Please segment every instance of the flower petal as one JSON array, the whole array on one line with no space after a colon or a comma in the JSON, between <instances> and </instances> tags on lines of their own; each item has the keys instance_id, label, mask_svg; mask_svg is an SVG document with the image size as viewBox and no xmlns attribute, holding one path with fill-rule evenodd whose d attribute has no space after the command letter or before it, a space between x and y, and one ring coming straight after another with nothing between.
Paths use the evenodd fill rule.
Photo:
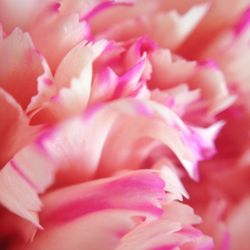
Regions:
<instances>
[{"instance_id":1,"label":"flower petal","mask_svg":"<svg viewBox=\"0 0 250 250\"><path fill-rule=\"evenodd\" d=\"M23 33L20 29L16 28L12 33L5 38L0 40L0 62L1 66L0 71L0 77L1 87L11 94L21 105L25 110L30 102L32 97L36 94L37 86L37 78L41 75L43 71L41 59L39 55L34 47L30 37L28 33ZM22 90L25 88L25 91Z\"/></svg>"},{"instance_id":2,"label":"flower petal","mask_svg":"<svg viewBox=\"0 0 250 250\"><path fill-rule=\"evenodd\" d=\"M0 145L0 168L2 168L6 163L17 151L23 147L28 143L31 142L35 135L38 131L38 127L29 126L29 121L22 109L16 101L10 95L0 88L0 118L1 116L0 131L1 136Z\"/></svg>"}]
</instances>

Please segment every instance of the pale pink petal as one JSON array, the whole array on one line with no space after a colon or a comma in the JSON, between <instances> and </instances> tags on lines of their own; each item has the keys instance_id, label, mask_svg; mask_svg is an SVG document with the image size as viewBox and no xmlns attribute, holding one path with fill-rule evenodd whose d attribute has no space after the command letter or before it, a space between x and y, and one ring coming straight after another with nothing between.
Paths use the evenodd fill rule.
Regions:
<instances>
[{"instance_id":1,"label":"pale pink petal","mask_svg":"<svg viewBox=\"0 0 250 250\"><path fill-rule=\"evenodd\" d=\"M181 224L176 222L171 222L167 220L162 219L157 221L142 224L123 237L120 244L116 249L119 250L127 250L131 249L146 250L161 250L165 249L169 250L180 249L191 249L204 250L202 249L213 250L213 242L211 238L204 235L198 230L189 226L182 228Z\"/></svg>"},{"instance_id":2,"label":"pale pink petal","mask_svg":"<svg viewBox=\"0 0 250 250\"><path fill-rule=\"evenodd\" d=\"M43 73L43 69L41 59L39 55L34 47L30 37L28 33L23 33L20 29L16 28L12 33L5 38L0 40L0 62L1 66L0 71L0 81L1 87L10 93L21 105L25 110L30 102L32 97L36 94L37 88L37 78ZM22 90L25 88L25 91Z\"/></svg>"},{"instance_id":3,"label":"pale pink petal","mask_svg":"<svg viewBox=\"0 0 250 250\"><path fill-rule=\"evenodd\" d=\"M173 120L169 117L170 122L166 124L162 121L153 118L152 114L157 113L157 107L160 109L156 104L150 102L148 105L143 101L130 99L126 100L122 100L112 103L101 111L104 118L113 113L117 119L113 122L112 129L108 135L102 154L98 171L98 175L108 175L114 171L130 168L134 169L140 166L148 155L152 140L156 140L167 146L176 154L178 158L188 162L192 162L192 156L181 140L177 132L172 126ZM117 152L117 148L122 149Z\"/></svg>"},{"instance_id":4,"label":"pale pink petal","mask_svg":"<svg viewBox=\"0 0 250 250\"><path fill-rule=\"evenodd\" d=\"M26 30L39 12L42 5L37 1L29 0L25 0L21 2L17 0L2 0L0 3L0 18L6 32L13 32L11 31L17 27L17 26L25 30Z\"/></svg>"},{"instance_id":5,"label":"pale pink petal","mask_svg":"<svg viewBox=\"0 0 250 250\"><path fill-rule=\"evenodd\" d=\"M116 24L121 21L127 18L134 17L137 13L137 11L133 9L131 4L123 4L115 3L118 1L103 1L103 3L101 3L94 8L87 15L83 16L83 19L87 19L88 23L89 22L94 34L95 34L99 33L103 31L108 27L110 27L114 24ZM148 9L152 6L150 5ZM98 13L98 15L95 14ZM139 9L138 7L137 10Z\"/></svg>"},{"instance_id":6,"label":"pale pink petal","mask_svg":"<svg viewBox=\"0 0 250 250\"><path fill-rule=\"evenodd\" d=\"M62 180L68 182L92 178L99 166L98 175L105 175L124 168L138 168L146 158L150 148L152 139L162 142L177 154L180 159L185 159L189 162L192 162L192 156L189 151L185 146L175 129L161 121L140 114L141 111L136 110L137 103L131 100L119 101L96 110L94 110L94 114L90 114L90 118L88 118L90 110L85 116L85 118L75 118L65 122L61 125L52 133L41 142L54 160L62 175ZM117 148L121 148L120 152L117 152ZM67 179L63 178L67 173ZM147 144L143 142L146 138Z\"/></svg>"},{"instance_id":7,"label":"pale pink petal","mask_svg":"<svg viewBox=\"0 0 250 250\"><path fill-rule=\"evenodd\" d=\"M162 212L160 205L160 201L163 200L164 194L164 181L155 173L149 170L144 170L117 176L109 179L104 179L76 185L61 189L50 193L44 196L43 199L44 209L41 214L41 219L43 224L64 223L85 215L107 209L125 209L145 212L149 217L159 217ZM113 193L109 193L111 189Z\"/></svg>"},{"instance_id":8,"label":"pale pink petal","mask_svg":"<svg viewBox=\"0 0 250 250\"><path fill-rule=\"evenodd\" d=\"M56 12L53 16L48 17L30 30L29 31L34 42L36 46L42 53L46 58L53 72L54 72L62 59L69 51L81 41L87 38L89 34L89 28L87 23L79 21L79 14L74 14L63 16L58 17ZM55 44L57 49L55 51Z\"/></svg>"},{"instance_id":9,"label":"pale pink petal","mask_svg":"<svg viewBox=\"0 0 250 250\"><path fill-rule=\"evenodd\" d=\"M37 94L32 97L30 102L26 110L27 113L34 111L36 112L38 109L42 107L43 103L49 100L49 98L55 94L55 87L54 80L49 67L45 59L42 55L40 55L43 69L43 74L40 75L37 79Z\"/></svg>"},{"instance_id":10,"label":"pale pink petal","mask_svg":"<svg viewBox=\"0 0 250 250\"><path fill-rule=\"evenodd\" d=\"M86 79L81 79L81 73L86 67L90 67L92 70L92 64L97 57L103 52L108 44L108 42L104 40L99 41L92 44L86 44L86 42L81 42L71 50L67 54L63 59L57 69L55 75L55 82L59 89L63 87L67 87L72 80L76 78L80 78L79 80L84 80ZM85 75L83 77L91 77L92 72L89 72L91 76ZM91 79L88 79L89 84L91 83Z\"/></svg>"},{"instance_id":11,"label":"pale pink petal","mask_svg":"<svg viewBox=\"0 0 250 250\"><path fill-rule=\"evenodd\" d=\"M171 202L171 203L164 205L164 212L163 218L169 221L179 222L183 225L192 225L201 223L202 220L201 219L198 215L195 214L193 208L189 206L176 201Z\"/></svg>"},{"instance_id":12,"label":"pale pink petal","mask_svg":"<svg viewBox=\"0 0 250 250\"><path fill-rule=\"evenodd\" d=\"M57 182L65 184L89 179L93 177L96 171L104 144L111 127L116 116L112 113L108 114L99 113L94 118L86 120L81 117L77 117L65 122L60 125L51 133L46 137L42 138L41 142L59 169L59 174L57 178ZM91 146L93 142L95 146ZM67 177L65 180L65 173ZM62 176L60 177L60 172Z\"/></svg>"},{"instance_id":13,"label":"pale pink petal","mask_svg":"<svg viewBox=\"0 0 250 250\"><path fill-rule=\"evenodd\" d=\"M165 186L165 190L169 192L168 197L168 202L174 200L178 200L182 201L183 199L183 197L188 198L189 198L189 196L183 185L180 180L180 176L178 176L177 172L169 161L168 161L164 159L156 163L153 167L155 169L159 169L160 171L160 175L163 180L165 180L166 185Z\"/></svg>"},{"instance_id":14,"label":"pale pink petal","mask_svg":"<svg viewBox=\"0 0 250 250\"><path fill-rule=\"evenodd\" d=\"M104 249L114 249L118 244L120 238L139 223L145 220L149 221L160 216L162 212L160 204L164 197L164 182L157 174L147 170L143 170L107 179L103 179L91 182L73 186L49 193L42 198L44 205L41 215L42 224L47 228L44 232L39 232L33 242L29 245L22 246L26 249L67 249L73 247L76 249L83 248L100 249L100 245ZM15 249L24 249L17 245ZM64 236L70 234L70 239ZM56 244L52 244L53 240Z\"/></svg>"},{"instance_id":15,"label":"pale pink petal","mask_svg":"<svg viewBox=\"0 0 250 250\"><path fill-rule=\"evenodd\" d=\"M216 0L214 1L210 1L210 8L205 17L190 36L185 42L183 47L179 50L180 54L181 54L190 59L194 59L198 57L200 53L202 53L207 46L209 46L216 36L222 31L233 25L249 5L249 0L242 0L234 1L229 4L227 0ZM198 0L190 1L177 1L178 7L175 0L165 2L164 0L162 2L167 5L170 3L171 7L174 8L180 9L180 11L184 11ZM202 2L208 2L206 1L202 0ZM219 18L220 22L217 21ZM201 2L200 0L197 1Z\"/></svg>"},{"instance_id":16,"label":"pale pink petal","mask_svg":"<svg viewBox=\"0 0 250 250\"><path fill-rule=\"evenodd\" d=\"M119 117L108 138L104 148L100 162L100 166L98 170L98 175L107 175L119 169L130 168L135 169L140 167L144 162L150 153L150 148L152 141L158 141L165 145L176 154L179 159L188 162L192 162L192 156L189 151L189 149L185 147L177 131L170 126L161 121L149 116L150 117L138 117L134 116L131 117L122 112ZM117 148L121 148L124 150L117 152Z\"/></svg>"},{"instance_id":17,"label":"pale pink petal","mask_svg":"<svg viewBox=\"0 0 250 250\"><path fill-rule=\"evenodd\" d=\"M169 50L165 49L158 49L153 52L149 55L150 61L152 65L152 77L148 84L152 88L157 88L164 89L186 82L188 82L195 72L196 62L194 61L188 61L183 58L173 55Z\"/></svg>"},{"instance_id":18,"label":"pale pink petal","mask_svg":"<svg viewBox=\"0 0 250 250\"><path fill-rule=\"evenodd\" d=\"M1 187L0 202L3 206L15 214L33 223L36 227L41 228L38 221L38 213L41 208L41 203L37 194L44 192L53 183L55 174L55 169L51 161L39 143L34 143L26 147L17 153L5 166L0 172L0 183ZM32 237L32 235L28 229L27 237Z\"/></svg>"},{"instance_id":19,"label":"pale pink petal","mask_svg":"<svg viewBox=\"0 0 250 250\"><path fill-rule=\"evenodd\" d=\"M133 230L129 233L124 236L121 240L121 242L115 250L127 250L131 249L146 250L150 250L158 249L161 245L163 250L164 249L162 245L166 242L165 249L171 249L170 247L178 247L177 239L172 235L181 229L181 225L182 224L168 221L161 220L148 223L144 223Z\"/></svg>"},{"instance_id":20,"label":"pale pink petal","mask_svg":"<svg viewBox=\"0 0 250 250\"><path fill-rule=\"evenodd\" d=\"M37 234L34 241L29 244L18 241L11 247L8 249L15 250L66 250L71 249L112 250L117 246L122 236L135 227L136 224L134 218L142 216L144 214L133 211L115 209L117 210L105 210L90 214L84 216L65 224L46 228L46 230Z\"/></svg>"},{"instance_id":21,"label":"pale pink petal","mask_svg":"<svg viewBox=\"0 0 250 250\"><path fill-rule=\"evenodd\" d=\"M0 88L0 117L1 121L0 126L0 132L1 136L0 145L0 168L2 168L11 157L19 150L27 144L32 141L38 131L38 127L29 126L29 122L28 118L24 113L22 109L18 103L10 95Z\"/></svg>"},{"instance_id":22,"label":"pale pink petal","mask_svg":"<svg viewBox=\"0 0 250 250\"><path fill-rule=\"evenodd\" d=\"M219 65L224 73L225 77L229 84L236 85L238 89L244 92L250 90L249 85L250 75L248 69L245 65L249 65L250 61L250 50L249 46L250 40L250 26L247 20L249 19L248 14L249 10L248 8L241 18L236 26L220 34L208 47L203 53L201 57L204 58L213 58Z\"/></svg>"},{"instance_id":23,"label":"pale pink petal","mask_svg":"<svg viewBox=\"0 0 250 250\"><path fill-rule=\"evenodd\" d=\"M206 13L208 9L208 5L201 5L199 6L195 6L182 16L173 10L168 12L159 13L148 15L142 15L133 19L129 19L115 25L106 31L96 36L99 37L103 37L120 41L129 39L137 37L143 35L148 35L152 39L156 41L160 46L165 47L171 49L175 49L179 47L200 21ZM169 34L163 37L162 34Z\"/></svg>"},{"instance_id":24,"label":"pale pink petal","mask_svg":"<svg viewBox=\"0 0 250 250\"><path fill-rule=\"evenodd\" d=\"M29 185L38 193L43 193L47 188L53 184L55 175L55 168L51 161L51 160L42 147L39 142L40 138L36 142L29 145L24 148L15 155L11 161L11 163L15 165L16 168Z\"/></svg>"},{"instance_id":25,"label":"pale pink petal","mask_svg":"<svg viewBox=\"0 0 250 250\"><path fill-rule=\"evenodd\" d=\"M198 230L191 226L193 224L201 223L201 219L196 215L191 207L187 206L175 201L173 201L163 206L164 210L164 214L159 220L142 223L132 230L122 238L118 248L117 249L127 250L132 249L148 249L152 250L161 249L195 249L199 250L208 249L213 249L213 244L212 239L205 235L204 235ZM166 186L167 184L167 178L166 180Z\"/></svg>"},{"instance_id":26,"label":"pale pink petal","mask_svg":"<svg viewBox=\"0 0 250 250\"><path fill-rule=\"evenodd\" d=\"M39 120L39 122L51 122L48 118L50 116L52 121L60 120L67 117L84 111L88 103L91 89L93 61L105 50L108 43L104 39L97 42L86 44L86 42L81 42L71 50L66 55L61 62L56 71L52 88L51 99L44 103L40 112L36 116L38 117L33 117L34 120Z\"/></svg>"},{"instance_id":27,"label":"pale pink petal","mask_svg":"<svg viewBox=\"0 0 250 250\"><path fill-rule=\"evenodd\" d=\"M206 129L188 127L176 114L166 107L151 101L127 99L111 103L105 107L100 106L89 110L84 117L75 118L66 122L61 125L49 136L44 138L43 145L59 167L63 174L67 173L67 181L71 182L74 181L93 177L94 173L98 170L97 174L101 176L106 176L115 171L122 169L134 169L138 168L144 164L151 152L155 141L167 146L177 157L189 173L194 178L198 178L197 162L212 156L215 151L213 142L223 123L219 123Z\"/></svg>"},{"instance_id":28,"label":"pale pink petal","mask_svg":"<svg viewBox=\"0 0 250 250\"><path fill-rule=\"evenodd\" d=\"M227 226L229 231L229 235L231 243L231 250L235 250L239 249L246 250L249 248L248 240L250 227L249 223L250 217L250 201L249 197L247 197L243 200L242 200L240 204L233 209L227 220Z\"/></svg>"},{"instance_id":29,"label":"pale pink petal","mask_svg":"<svg viewBox=\"0 0 250 250\"><path fill-rule=\"evenodd\" d=\"M181 117L182 117L186 114L192 110L197 106L198 106L198 102L200 98L200 89L190 90L187 84L182 84L175 87L165 90L163 90L155 89L151 91L150 99L151 99L165 105L172 110Z\"/></svg>"},{"instance_id":30,"label":"pale pink petal","mask_svg":"<svg viewBox=\"0 0 250 250\"><path fill-rule=\"evenodd\" d=\"M210 127L206 128L193 128L187 125L173 112L168 108L158 104L154 102L151 102L150 106L155 109L156 114L161 117L161 119L177 130L182 139L184 143L187 147L192 153L191 161L186 158L188 156L180 155L178 150L175 151L172 147L172 149L175 153L184 167L192 178L198 179L198 174L197 165L200 160L205 159L211 157L212 153L215 150L214 145L214 140L221 128L225 124L222 122L218 122ZM207 131L211 137L207 137L206 132ZM149 103L146 100L145 103Z\"/></svg>"},{"instance_id":31,"label":"pale pink petal","mask_svg":"<svg viewBox=\"0 0 250 250\"><path fill-rule=\"evenodd\" d=\"M29 184L23 177L22 173L19 171L18 167L14 162L10 161L0 172L0 203L5 207L12 212L29 221L33 223L37 227L41 228L39 224L39 221L37 213L41 208L41 203L37 194L34 190Z\"/></svg>"}]
</instances>

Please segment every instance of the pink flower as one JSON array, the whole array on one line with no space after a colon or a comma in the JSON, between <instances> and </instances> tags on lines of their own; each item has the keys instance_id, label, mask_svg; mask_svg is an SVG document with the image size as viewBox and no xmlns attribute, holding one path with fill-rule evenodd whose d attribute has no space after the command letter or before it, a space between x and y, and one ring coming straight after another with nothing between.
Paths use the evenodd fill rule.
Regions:
<instances>
[{"instance_id":1,"label":"pink flower","mask_svg":"<svg viewBox=\"0 0 250 250\"><path fill-rule=\"evenodd\" d=\"M247 66L250 59L250 1L242 0L229 4L226 0L189 1L139 0L89 1L79 0L41 1L29 0L15 1L1 0L0 5L0 203L0 249L21 249L84 249L151 250L192 249L201 250L208 249L247 250L250 213L249 191L250 165L250 107L248 98L250 75Z\"/></svg>"}]
</instances>

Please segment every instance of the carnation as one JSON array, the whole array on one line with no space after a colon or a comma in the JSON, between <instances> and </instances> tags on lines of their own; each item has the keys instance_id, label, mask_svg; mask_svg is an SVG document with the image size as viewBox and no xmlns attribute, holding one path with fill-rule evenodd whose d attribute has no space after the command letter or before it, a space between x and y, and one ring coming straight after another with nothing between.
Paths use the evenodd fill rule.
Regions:
<instances>
[{"instance_id":1,"label":"carnation","mask_svg":"<svg viewBox=\"0 0 250 250\"><path fill-rule=\"evenodd\" d=\"M250 61L250 1L204 0L183 1L179 0L43 0L0 0L0 246L1 250L207 250L249 250L248 238L250 227L250 72L248 68Z\"/></svg>"}]
</instances>

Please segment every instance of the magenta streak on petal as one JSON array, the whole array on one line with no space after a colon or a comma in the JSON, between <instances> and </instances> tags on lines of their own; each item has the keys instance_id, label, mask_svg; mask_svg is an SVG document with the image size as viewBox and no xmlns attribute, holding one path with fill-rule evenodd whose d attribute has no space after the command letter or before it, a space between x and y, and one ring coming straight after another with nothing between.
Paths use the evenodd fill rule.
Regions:
<instances>
[{"instance_id":1,"label":"magenta streak on petal","mask_svg":"<svg viewBox=\"0 0 250 250\"><path fill-rule=\"evenodd\" d=\"M169 108L173 108L175 105L175 99L173 97L169 97L168 99L167 97L166 106Z\"/></svg>"},{"instance_id":2,"label":"magenta streak on petal","mask_svg":"<svg viewBox=\"0 0 250 250\"><path fill-rule=\"evenodd\" d=\"M121 95L122 97L123 92L127 85L128 85L134 80L132 79L138 76L138 71L140 75L141 75L145 66L145 58L144 58L140 61L134 66L127 71L124 75L119 78L119 82L117 87L114 93L112 98L115 99L120 97ZM132 88L131 91L133 90Z\"/></svg>"},{"instance_id":3,"label":"magenta streak on petal","mask_svg":"<svg viewBox=\"0 0 250 250\"><path fill-rule=\"evenodd\" d=\"M46 77L44 78L43 79L44 84L48 85L49 86L53 84L53 81L50 79Z\"/></svg>"},{"instance_id":4,"label":"magenta streak on petal","mask_svg":"<svg viewBox=\"0 0 250 250\"><path fill-rule=\"evenodd\" d=\"M177 231L182 234L188 235L192 237L198 237L202 236L202 235L201 231L198 230L192 227L185 227L187 228L182 228L181 230Z\"/></svg>"},{"instance_id":5,"label":"magenta streak on petal","mask_svg":"<svg viewBox=\"0 0 250 250\"><path fill-rule=\"evenodd\" d=\"M82 29L84 32L83 31L83 35L82 39L84 40L93 41L94 39L94 35L93 37L92 31L90 26L87 22L83 21L81 21L82 27L83 25Z\"/></svg>"},{"instance_id":6,"label":"magenta streak on petal","mask_svg":"<svg viewBox=\"0 0 250 250\"><path fill-rule=\"evenodd\" d=\"M12 168L26 183L32 188L36 191L39 192L40 190L38 186L27 176L24 174L13 160L12 161L11 159L10 164Z\"/></svg>"},{"instance_id":7,"label":"magenta streak on petal","mask_svg":"<svg viewBox=\"0 0 250 250\"><path fill-rule=\"evenodd\" d=\"M139 38L136 43L135 46L135 52L137 56L142 56L144 52L150 52L154 51L157 47L156 43L148 38L147 36L142 36L144 37Z\"/></svg>"},{"instance_id":8,"label":"magenta streak on petal","mask_svg":"<svg viewBox=\"0 0 250 250\"><path fill-rule=\"evenodd\" d=\"M138 84L137 88L131 92L128 96L136 98L140 93L140 92L143 88L145 84L145 82L144 81L140 81Z\"/></svg>"},{"instance_id":9,"label":"magenta streak on petal","mask_svg":"<svg viewBox=\"0 0 250 250\"><path fill-rule=\"evenodd\" d=\"M250 25L250 8L249 6L243 14L239 21L236 25L234 29L235 35L238 36L244 32L246 28Z\"/></svg>"},{"instance_id":10,"label":"magenta streak on petal","mask_svg":"<svg viewBox=\"0 0 250 250\"><path fill-rule=\"evenodd\" d=\"M52 3L50 7L53 12L59 12L60 11L61 3L59 2L54 2L56 3Z\"/></svg>"},{"instance_id":11,"label":"magenta streak on petal","mask_svg":"<svg viewBox=\"0 0 250 250\"><path fill-rule=\"evenodd\" d=\"M46 141L50 140L52 138L53 134L53 130L49 129L51 130L46 130L45 126L44 128L44 132L36 139L35 144L37 147L37 149L49 159L51 159L51 154L46 150L45 145Z\"/></svg>"},{"instance_id":12,"label":"magenta streak on petal","mask_svg":"<svg viewBox=\"0 0 250 250\"><path fill-rule=\"evenodd\" d=\"M58 95L54 95L56 96L53 96L49 99L53 102L58 103L60 102L60 96Z\"/></svg>"},{"instance_id":13,"label":"magenta streak on petal","mask_svg":"<svg viewBox=\"0 0 250 250\"><path fill-rule=\"evenodd\" d=\"M178 243L174 244L168 245L163 245L149 250L172 250L176 249L176 248L178 245Z\"/></svg>"},{"instance_id":14,"label":"magenta streak on petal","mask_svg":"<svg viewBox=\"0 0 250 250\"><path fill-rule=\"evenodd\" d=\"M105 69L100 72L98 76L99 78L100 85L103 87L108 88L110 84L111 84L115 81L117 77L116 75L110 67L106 67Z\"/></svg>"},{"instance_id":15,"label":"magenta streak on petal","mask_svg":"<svg viewBox=\"0 0 250 250\"><path fill-rule=\"evenodd\" d=\"M129 204L127 201L120 202L119 200L116 202L114 197L114 201L107 199L107 195L95 193L91 197L81 198L70 202L61 206L57 209L53 211L46 217L46 221L49 222L56 223L54 222L61 223L65 223L90 213L98 212L98 211L110 209L126 209L130 210L141 211L150 213L155 216L159 217L163 214L163 210L148 202L140 203L142 204L133 204L137 201L135 200L132 204L131 200ZM120 195L122 196L123 194L121 191Z\"/></svg>"},{"instance_id":16,"label":"magenta streak on petal","mask_svg":"<svg viewBox=\"0 0 250 250\"><path fill-rule=\"evenodd\" d=\"M113 181L105 185L108 192L110 189L119 193L125 189L126 190L134 191L136 190L143 191L147 190L152 192L155 193L153 194L158 193L158 195L162 197L164 196L164 192L163 190L165 186L165 182L159 177L155 174L151 173L138 173L134 176L128 176Z\"/></svg>"},{"instance_id":17,"label":"magenta streak on petal","mask_svg":"<svg viewBox=\"0 0 250 250\"><path fill-rule=\"evenodd\" d=\"M89 119L95 114L103 107L105 106L101 103L97 103L93 105L88 108L87 109L84 113L84 114L83 118L87 120Z\"/></svg>"},{"instance_id":18,"label":"magenta streak on petal","mask_svg":"<svg viewBox=\"0 0 250 250\"><path fill-rule=\"evenodd\" d=\"M203 60L198 62L198 66L203 67L208 67L208 68L217 70L219 69L219 65L213 60Z\"/></svg>"},{"instance_id":19,"label":"magenta streak on petal","mask_svg":"<svg viewBox=\"0 0 250 250\"><path fill-rule=\"evenodd\" d=\"M123 2L117 3L113 0L109 1L106 1L99 4L95 7L89 12L84 16L80 18L80 21L85 20L89 21L89 20L95 16L100 12L105 10L111 7L122 6L127 6L129 7L133 5L132 3Z\"/></svg>"},{"instance_id":20,"label":"magenta streak on petal","mask_svg":"<svg viewBox=\"0 0 250 250\"><path fill-rule=\"evenodd\" d=\"M152 109L151 111L149 107L144 104L140 102L135 102L134 105L137 112L142 115L147 117L151 117L153 113Z\"/></svg>"},{"instance_id":21,"label":"magenta streak on petal","mask_svg":"<svg viewBox=\"0 0 250 250\"><path fill-rule=\"evenodd\" d=\"M78 195L79 198L73 199L62 205L57 208L44 218L48 222L66 222L87 214L108 209L126 209L150 213L155 216L160 217L163 213L162 209L155 205L156 202L162 200L165 194L164 189L165 182L159 177L153 174L140 174L142 175L130 176L113 181L91 189L90 194L84 194L85 197Z\"/></svg>"},{"instance_id":22,"label":"magenta streak on petal","mask_svg":"<svg viewBox=\"0 0 250 250\"><path fill-rule=\"evenodd\" d=\"M222 240L220 249L223 250L229 250L231 249L230 238L230 234L227 232L225 232L223 236L223 239Z\"/></svg>"},{"instance_id":23,"label":"magenta streak on petal","mask_svg":"<svg viewBox=\"0 0 250 250\"><path fill-rule=\"evenodd\" d=\"M129 232L124 230L122 231L118 231L115 233L116 237L120 239L125 236L125 235Z\"/></svg>"}]
</instances>

